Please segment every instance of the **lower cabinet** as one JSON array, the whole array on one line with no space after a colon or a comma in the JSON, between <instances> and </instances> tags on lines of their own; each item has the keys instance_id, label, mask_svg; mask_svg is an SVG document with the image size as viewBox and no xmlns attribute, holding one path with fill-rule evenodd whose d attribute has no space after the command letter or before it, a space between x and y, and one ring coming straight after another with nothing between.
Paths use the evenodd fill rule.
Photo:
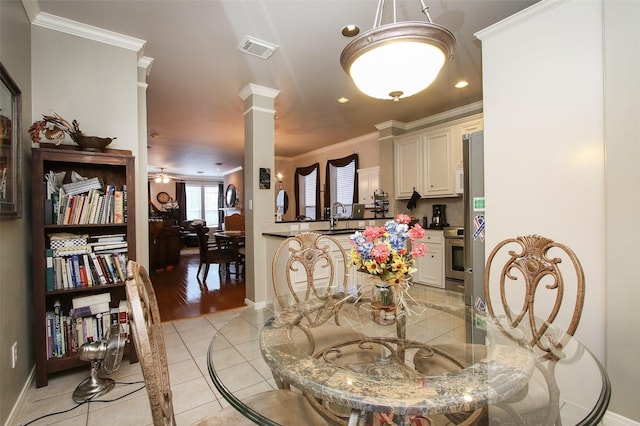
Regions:
<instances>
[{"instance_id":1,"label":"lower cabinet","mask_svg":"<svg viewBox=\"0 0 640 426\"><path fill-rule=\"evenodd\" d=\"M445 288L444 269L445 271L444 246L444 242L443 231L439 230L426 230L424 239L420 240L427 248L427 252L425 256L417 258L416 263L417 272L414 276L414 282L441 288Z\"/></svg>"}]
</instances>

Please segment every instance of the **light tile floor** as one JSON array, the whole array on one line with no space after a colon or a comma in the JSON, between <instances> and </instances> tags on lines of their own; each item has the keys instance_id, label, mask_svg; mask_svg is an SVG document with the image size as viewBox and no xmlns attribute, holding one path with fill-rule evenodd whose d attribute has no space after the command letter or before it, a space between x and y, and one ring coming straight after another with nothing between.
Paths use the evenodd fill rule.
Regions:
<instances>
[{"instance_id":1,"label":"light tile floor","mask_svg":"<svg viewBox=\"0 0 640 426\"><path fill-rule=\"evenodd\" d=\"M246 307L196 317L163 323L176 422L180 425L189 425L220 410L229 405L214 387L207 370L207 351L212 338L218 330L232 318L240 313L243 321L234 321L234 330L225 328L224 335L217 337L215 364L222 379L240 398L276 388L271 373L258 351L254 349L257 345L248 343L258 338L260 329L267 319L251 308ZM128 425L152 425L152 417L139 363L131 364L125 359L119 369L110 376L117 381L116 387L98 400L79 405L72 401L73 390L84 378L89 376L89 368L76 370L50 378L48 387L29 389L25 406L19 418L21 425L81 425L94 426L107 424ZM439 321L449 321L444 317L454 317L444 312L433 310L433 320L429 328L430 340L434 343L447 343L457 339L455 335L440 333L435 329ZM462 307L462 297L447 298L445 303ZM254 369L260 374L247 374L248 369ZM60 413L39 419L37 418L51 413ZM451 331L451 324L443 326ZM443 293L434 292L436 298Z\"/></svg>"}]
</instances>

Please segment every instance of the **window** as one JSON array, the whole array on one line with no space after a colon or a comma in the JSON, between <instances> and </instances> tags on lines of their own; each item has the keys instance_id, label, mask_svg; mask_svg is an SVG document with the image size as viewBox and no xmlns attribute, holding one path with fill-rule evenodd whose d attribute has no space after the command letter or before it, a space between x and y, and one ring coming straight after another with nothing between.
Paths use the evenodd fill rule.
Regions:
<instances>
[{"instance_id":1,"label":"window","mask_svg":"<svg viewBox=\"0 0 640 426\"><path fill-rule=\"evenodd\" d=\"M326 176L326 188L330 188L325 195L325 206L333 206L337 201L345 206L345 215L349 217L352 215L353 203L358 200L357 187L357 179L358 157L357 153L340 159L330 160L327 163ZM343 213L339 209L338 213Z\"/></svg>"},{"instance_id":2,"label":"window","mask_svg":"<svg viewBox=\"0 0 640 426\"><path fill-rule=\"evenodd\" d=\"M295 188L296 214L313 220L320 219L319 175L319 164L316 163L310 166L296 169L295 176Z\"/></svg>"},{"instance_id":3,"label":"window","mask_svg":"<svg viewBox=\"0 0 640 426\"><path fill-rule=\"evenodd\" d=\"M209 182L205 183L185 183L186 201L186 220L203 219L206 221L208 227L217 227L219 223L219 211L218 207L219 197L219 184L216 182Z\"/></svg>"}]
</instances>

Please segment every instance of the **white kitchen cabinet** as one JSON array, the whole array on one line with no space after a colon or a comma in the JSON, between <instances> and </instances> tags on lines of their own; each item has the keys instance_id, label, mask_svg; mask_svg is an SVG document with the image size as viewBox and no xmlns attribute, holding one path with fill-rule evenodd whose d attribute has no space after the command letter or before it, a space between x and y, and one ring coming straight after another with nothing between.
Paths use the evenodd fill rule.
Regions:
<instances>
[{"instance_id":1,"label":"white kitchen cabinet","mask_svg":"<svg viewBox=\"0 0 640 426\"><path fill-rule=\"evenodd\" d=\"M464 174L462 142L464 135L484 130L483 129L483 122L482 115L478 114L467 118L454 127L452 150L453 162L455 166L454 175L454 189L457 194L462 194L464 190L463 189Z\"/></svg>"},{"instance_id":2,"label":"white kitchen cabinet","mask_svg":"<svg viewBox=\"0 0 640 426\"><path fill-rule=\"evenodd\" d=\"M425 197L442 196L450 195L454 193L453 182L453 166L451 154L452 136L452 128L448 127L426 133L424 137L424 151L423 160L425 163L423 175L422 190L421 195Z\"/></svg>"},{"instance_id":3,"label":"white kitchen cabinet","mask_svg":"<svg viewBox=\"0 0 640 426\"><path fill-rule=\"evenodd\" d=\"M420 133L416 134L409 134L396 138L395 143L395 197L401 199L406 198L410 198L414 189L421 193L422 173L422 167L423 161L422 159L423 151L422 147L423 143L423 134Z\"/></svg>"},{"instance_id":4,"label":"white kitchen cabinet","mask_svg":"<svg viewBox=\"0 0 640 426\"><path fill-rule=\"evenodd\" d=\"M424 238L418 242L424 243L427 248L427 252L425 256L417 258L416 263L417 272L414 276L414 282L441 288L445 288L445 281L444 272L445 268L444 259L444 244L443 231L437 230L426 230Z\"/></svg>"},{"instance_id":5,"label":"white kitchen cabinet","mask_svg":"<svg viewBox=\"0 0 640 426\"><path fill-rule=\"evenodd\" d=\"M361 169L358 169L358 185L359 203L365 205L365 207L372 208L374 207L374 192L380 191L379 184L380 167L379 166Z\"/></svg>"},{"instance_id":6,"label":"white kitchen cabinet","mask_svg":"<svg viewBox=\"0 0 640 426\"><path fill-rule=\"evenodd\" d=\"M356 267L350 267L345 271L348 276L347 283L347 292L350 294L356 294L358 288L362 286L363 273L357 271ZM347 262L349 262L349 255L352 245L350 238L352 234L335 235L336 240L340 243L345 253ZM343 278L342 273L344 269L344 264L338 250L335 250L333 258L335 267L338 272L336 279L336 283L341 283Z\"/></svg>"},{"instance_id":7,"label":"white kitchen cabinet","mask_svg":"<svg viewBox=\"0 0 640 426\"><path fill-rule=\"evenodd\" d=\"M396 198L410 198L415 189L423 197L440 197L454 194L453 187L453 179L451 151L451 128L447 127L431 131L423 131L398 137L395 142Z\"/></svg>"},{"instance_id":8,"label":"white kitchen cabinet","mask_svg":"<svg viewBox=\"0 0 640 426\"><path fill-rule=\"evenodd\" d=\"M483 123L481 113L444 124L410 133L396 137L394 142L395 168L395 195L397 199L407 199L411 197L414 189L424 198L431 198L457 196L460 190L457 180L462 169L462 135L482 130Z\"/></svg>"}]
</instances>

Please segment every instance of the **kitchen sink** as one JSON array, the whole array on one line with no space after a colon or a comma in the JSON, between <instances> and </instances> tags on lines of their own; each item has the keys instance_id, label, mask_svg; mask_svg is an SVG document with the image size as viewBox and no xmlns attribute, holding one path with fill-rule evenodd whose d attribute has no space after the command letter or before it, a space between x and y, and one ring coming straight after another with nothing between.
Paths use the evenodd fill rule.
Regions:
<instances>
[{"instance_id":1,"label":"kitchen sink","mask_svg":"<svg viewBox=\"0 0 640 426\"><path fill-rule=\"evenodd\" d=\"M362 231L365 229L363 228L342 228L344 229L324 230L320 230L314 231L325 235L336 235L347 234L351 234L357 231Z\"/></svg>"}]
</instances>

